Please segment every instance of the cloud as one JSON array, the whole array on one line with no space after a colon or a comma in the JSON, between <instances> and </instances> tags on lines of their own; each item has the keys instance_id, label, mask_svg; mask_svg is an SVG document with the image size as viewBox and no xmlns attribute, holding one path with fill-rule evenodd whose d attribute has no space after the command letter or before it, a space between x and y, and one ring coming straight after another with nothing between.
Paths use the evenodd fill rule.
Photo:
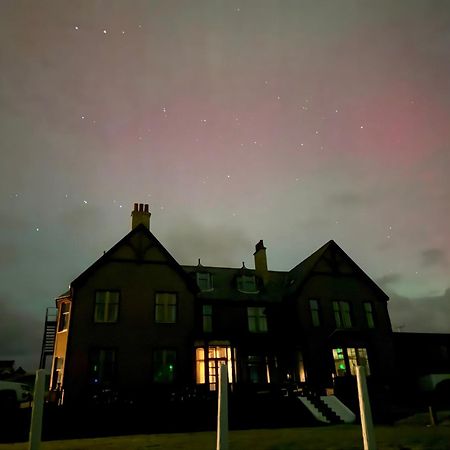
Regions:
<instances>
[{"instance_id":1,"label":"cloud","mask_svg":"<svg viewBox=\"0 0 450 450\"><path fill-rule=\"evenodd\" d=\"M16 365L23 365L25 370L33 370L37 365L41 346L44 321L34 316L28 312L21 306L16 306L14 299L8 297L4 294L0 294L0 310L3 312L0 315L0 359L11 359L16 361Z\"/></svg>"},{"instance_id":2,"label":"cloud","mask_svg":"<svg viewBox=\"0 0 450 450\"><path fill-rule=\"evenodd\" d=\"M379 286L383 288L392 284L394 284L399 281L403 278L401 274L397 273L393 273L391 274L387 274L377 279L376 282Z\"/></svg>"},{"instance_id":3,"label":"cloud","mask_svg":"<svg viewBox=\"0 0 450 450\"><path fill-rule=\"evenodd\" d=\"M330 195L328 201L329 203L341 206L348 206L353 207L362 205L366 205L372 202L372 199L359 193L347 191L348 192L343 192L337 193Z\"/></svg>"},{"instance_id":4,"label":"cloud","mask_svg":"<svg viewBox=\"0 0 450 450\"><path fill-rule=\"evenodd\" d=\"M253 261L254 240L244 234L241 229L232 226L220 225L209 226L191 221L186 221L180 226L174 226L165 232L163 241L175 258L182 264L189 264L193 265L197 263L197 259L192 258L201 258L203 265L240 267L243 258L247 261Z\"/></svg>"},{"instance_id":5,"label":"cloud","mask_svg":"<svg viewBox=\"0 0 450 450\"><path fill-rule=\"evenodd\" d=\"M432 248L421 251L421 261L423 266L433 266L446 265L447 261L446 254L444 250L436 248Z\"/></svg>"},{"instance_id":6,"label":"cloud","mask_svg":"<svg viewBox=\"0 0 450 450\"><path fill-rule=\"evenodd\" d=\"M444 294L432 297L426 297L415 299L408 298L394 293L390 293L390 300L388 303L392 326L394 331L414 332L446 333L450 333L450 322L448 319L450 316L450 289L447 289Z\"/></svg>"}]
</instances>

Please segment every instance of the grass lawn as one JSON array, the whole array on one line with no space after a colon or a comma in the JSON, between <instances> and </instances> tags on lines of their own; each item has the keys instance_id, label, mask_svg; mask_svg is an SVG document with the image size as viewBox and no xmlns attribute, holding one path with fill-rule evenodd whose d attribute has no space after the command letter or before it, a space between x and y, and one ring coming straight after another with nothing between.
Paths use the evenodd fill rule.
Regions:
<instances>
[{"instance_id":1,"label":"grass lawn","mask_svg":"<svg viewBox=\"0 0 450 450\"><path fill-rule=\"evenodd\" d=\"M340 425L335 426L308 428L274 429L235 431L230 432L230 450L322 450L326 449L335 450L351 450L362 449L361 428L355 425ZM168 450L214 450L216 436L214 432L144 435L74 440L42 442L41 450L145 450L151 449ZM382 426L376 428L377 450L450 450L450 426L427 427L423 425L397 425L392 427ZM0 450L25 450L29 447L27 443L0 444Z\"/></svg>"}]
</instances>

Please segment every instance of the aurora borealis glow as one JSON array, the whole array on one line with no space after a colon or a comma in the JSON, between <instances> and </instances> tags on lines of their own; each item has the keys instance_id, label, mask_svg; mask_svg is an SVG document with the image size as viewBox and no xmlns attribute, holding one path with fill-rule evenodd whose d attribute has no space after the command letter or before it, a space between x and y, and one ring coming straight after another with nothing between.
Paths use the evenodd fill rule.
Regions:
<instances>
[{"instance_id":1,"label":"aurora borealis glow","mask_svg":"<svg viewBox=\"0 0 450 450\"><path fill-rule=\"evenodd\" d=\"M149 202L152 214L151 230L181 264L195 264L199 256L207 265L253 266L254 244L264 238L270 269L288 270L332 238L391 296L392 324L407 331L450 331L450 207L450 4L446 1L274 1L264 0L196 1L40 1L2 0L0 7L0 148L2 153L0 203L0 305L4 313L0 323L0 359L15 359L29 367L36 363L46 309L74 278L129 231L129 217L133 202Z\"/></svg>"}]
</instances>

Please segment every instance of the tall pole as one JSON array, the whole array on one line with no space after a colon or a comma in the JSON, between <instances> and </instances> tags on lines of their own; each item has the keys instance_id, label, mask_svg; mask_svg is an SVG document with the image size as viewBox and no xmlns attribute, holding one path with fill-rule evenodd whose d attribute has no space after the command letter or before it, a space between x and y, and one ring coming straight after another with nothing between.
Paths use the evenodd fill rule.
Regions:
<instances>
[{"instance_id":1,"label":"tall pole","mask_svg":"<svg viewBox=\"0 0 450 450\"><path fill-rule=\"evenodd\" d=\"M44 399L45 389L45 369L39 369L36 373L35 385L33 399L33 404L29 437L29 450L39 450L41 442Z\"/></svg>"},{"instance_id":2,"label":"tall pole","mask_svg":"<svg viewBox=\"0 0 450 450\"><path fill-rule=\"evenodd\" d=\"M360 412L364 450L376 450L375 437L369 398L366 379L365 368L364 366L356 366L357 383Z\"/></svg>"},{"instance_id":3,"label":"tall pole","mask_svg":"<svg viewBox=\"0 0 450 450\"><path fill-rule=\"evenodd\" d=\"M220 365L219 376L218 403L217 430L216 450L228 450L229 446L228 445L228 379L227 364Z\"/></svg>"}]
</instances>

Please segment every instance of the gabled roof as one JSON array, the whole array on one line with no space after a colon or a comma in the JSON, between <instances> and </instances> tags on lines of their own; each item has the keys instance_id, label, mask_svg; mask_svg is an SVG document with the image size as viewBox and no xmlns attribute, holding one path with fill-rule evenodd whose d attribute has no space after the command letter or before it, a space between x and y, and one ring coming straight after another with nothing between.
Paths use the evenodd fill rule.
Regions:
<instances>
[{"instance_id":1,"label":"gabled roof","mask_svg":"<svg viewBox=\"0 0 450 450\"><path fill-rule=\"evenodd\" d=\"M111 255L117 250L128 243L133 236L140 234L148 237L167 259L168 263L185 281L190 290L194 292L198 292L198 287L195 281L189 276L172 256L144 224L140 224L133 229L104 254L87 269L71 282L71 287L73 287L80 283L88 276L103 265L111 261Z\"/></svg>"},{"instance_id":2,"label":"gabled roof","mask_svg":"<svg viewBox=\"0 0 450 450\"><path fill-rule=\"evenodd\" d=\"M330 240L299 264L289 271L287 281L288 285L287 290L289 294L293 294L301 288L307 279L313 272L319 262L328 251L335 251L341 254L349 265L353 267L353 268L377 293L387 300L389 300L389 298L375 282L356 264L334 240Z\"/></svg>"}]
</instances>

